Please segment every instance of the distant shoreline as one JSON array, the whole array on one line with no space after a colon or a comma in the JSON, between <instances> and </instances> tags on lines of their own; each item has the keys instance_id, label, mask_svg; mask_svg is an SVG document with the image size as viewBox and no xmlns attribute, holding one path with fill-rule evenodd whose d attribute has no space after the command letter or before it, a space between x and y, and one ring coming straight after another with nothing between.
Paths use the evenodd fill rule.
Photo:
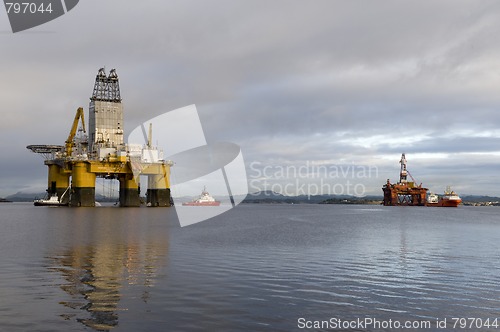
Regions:
<instances>
[{"instance_id":1,"label":"distant shoreline","mask_svg":"<svg viewBox=\"0 0 500 332\"><path fill-rule=\"evenodd\" d=\"M243 203L250 204L327 204L350 205L381 205L384 197L374 195L361 197L345 195L314 195L286 196L270 191L263 191L248 195L243 201ZM500 197L465 195L464 195L462 198L464 206L500 206Z\"/></svg>"},{"instance_id":2,"label":"distant shoreline","mask_svg":"<svg viewBox=\"0 0 500 332\"><path fill-rule=\"evenodd\" d=\"M286 196L270 191L265 191L261 192L248 194L246 197L238 196L234 196L242 199L242 203L249 204L314 204L363 205L381 205L383 198L382 196L368 196L362 197L343 195L339 196L335 195L314 195ZM500 206L500 197L466 195L462 197L463 205L468 206ZM15 202L33 202L34 199L46 196L46 193L21 193L17 193L0 199L0 203ZM119 199L116 197L106 197L96 195L96 201L101 202L115 202ZM183 198L178 198L173 200L181 202ZM223 197L217 197L215 198L223 200Z\"/></svg>"}]
</instances>

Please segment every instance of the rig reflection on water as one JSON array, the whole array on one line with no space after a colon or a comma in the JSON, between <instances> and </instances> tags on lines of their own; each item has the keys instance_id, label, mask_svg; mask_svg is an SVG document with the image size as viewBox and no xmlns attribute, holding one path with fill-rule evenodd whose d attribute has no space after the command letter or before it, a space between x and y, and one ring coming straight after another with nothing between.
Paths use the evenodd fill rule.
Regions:
<instances>
[{"instance_id":1,"label":"rig reflection on water","mask_svg":"<svg viewBox=\"0 0 500 332\"><path fill-rule=\"evenodd\" d=\"M59 272L65 281L60 287L70 298L58 303L71 310L59 315L67 320L75 320L95 330L110 330L119 324L119 311L128 310L120 302L124 288L138 290L138 298L147 303L150 297L150 289L155 286L155 281L158 277L158 271L165 265L169 249L168 238L162 233L153 238L148 238L148 241L140 241L135 235L131 235L130 230L122 234L110 230L106 232L112 238L102 235L93 239L92 243L77 245L52 254L47 258L53 263L49 270ZM141 228L139 224L133 224L132 227Z\"/></svg>"}]
</instances>

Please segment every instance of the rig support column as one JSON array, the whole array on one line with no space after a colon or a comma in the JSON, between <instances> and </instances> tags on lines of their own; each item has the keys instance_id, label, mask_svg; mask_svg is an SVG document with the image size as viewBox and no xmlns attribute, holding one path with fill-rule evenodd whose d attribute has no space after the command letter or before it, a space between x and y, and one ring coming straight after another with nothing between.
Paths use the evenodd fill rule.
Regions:
<instances>
[{"instance_id":1,"label":"rig support column","mask_svg":"<svg viewBox=\"0 0 500 332\"><path fill-rule=\"evenodd\" d=\"M68 188L69 186L69 178L70 174L65 172L61 166L57 164L53 163L47 163L48 169L48 187L47 191L49 196L57 195L62 203L68 203L70 195L67 192L61 201L61 197Z\"/></svg>"},{"instance_id":2,"label":"rig support column","mask_svg":"<svg viewBox=\"0 0 500 332\"><path fill-rule=\"evenodd\" d=\"M140 186L138 182L134 178L133 174L125 174L119 177L120 187L119 198L120 206L125 207L139 207L141 203L140 200Z\"/></svg>"},{"instance_id":3,"label":"rig support column","mask_svg":"<svg viewBox=\"0 0 500 332\"><path fill-rule=\"evenodd\" d=\"M166 207L170 206L170 191L168 183L168 178L165 173L160 175L148 175L148 187L146 195L147 197L147 206L154 207Z\"/></svg>"},{"instance_id":4,"label":"rig support column","mask_svg":"<svg viewBox=\"0 0 500 332\"><path fill-rule=\"evenodd\" d=\"M77 207L91 207L95 206L95 187L96 173L91 173L88 169L88 163L83 161L73 162L72 173L72 182L70 206Z\"/></svg>"}]
</instances>

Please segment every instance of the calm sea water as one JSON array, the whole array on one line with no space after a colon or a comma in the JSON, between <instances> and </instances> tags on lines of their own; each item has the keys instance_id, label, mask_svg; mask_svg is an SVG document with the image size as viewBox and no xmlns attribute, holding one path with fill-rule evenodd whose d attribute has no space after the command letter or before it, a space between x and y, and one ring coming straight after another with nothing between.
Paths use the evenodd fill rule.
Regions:
<instances>
[{"instance_id":1,"label":"calm sea water","mask_svg":"<svg viewBox=\"0 0 500 332\"><path fill-rule=\"evenodd\" d=\"M500 209L495 207L423 208L323 205L244 205L214 219L183 228L179 226L174 209L122 208L107 207L78 209L35 207L28 204L0 204L0 330L5 331L282 331L299 330L299 321L351 320L369 318L398 321L432 321L432 330L437 330L436 319L447 319L446 328L453 329L453 318L500 319ZM377 330L384 329L367 326L358 330Z\"/></svg>"}]
</instances>

